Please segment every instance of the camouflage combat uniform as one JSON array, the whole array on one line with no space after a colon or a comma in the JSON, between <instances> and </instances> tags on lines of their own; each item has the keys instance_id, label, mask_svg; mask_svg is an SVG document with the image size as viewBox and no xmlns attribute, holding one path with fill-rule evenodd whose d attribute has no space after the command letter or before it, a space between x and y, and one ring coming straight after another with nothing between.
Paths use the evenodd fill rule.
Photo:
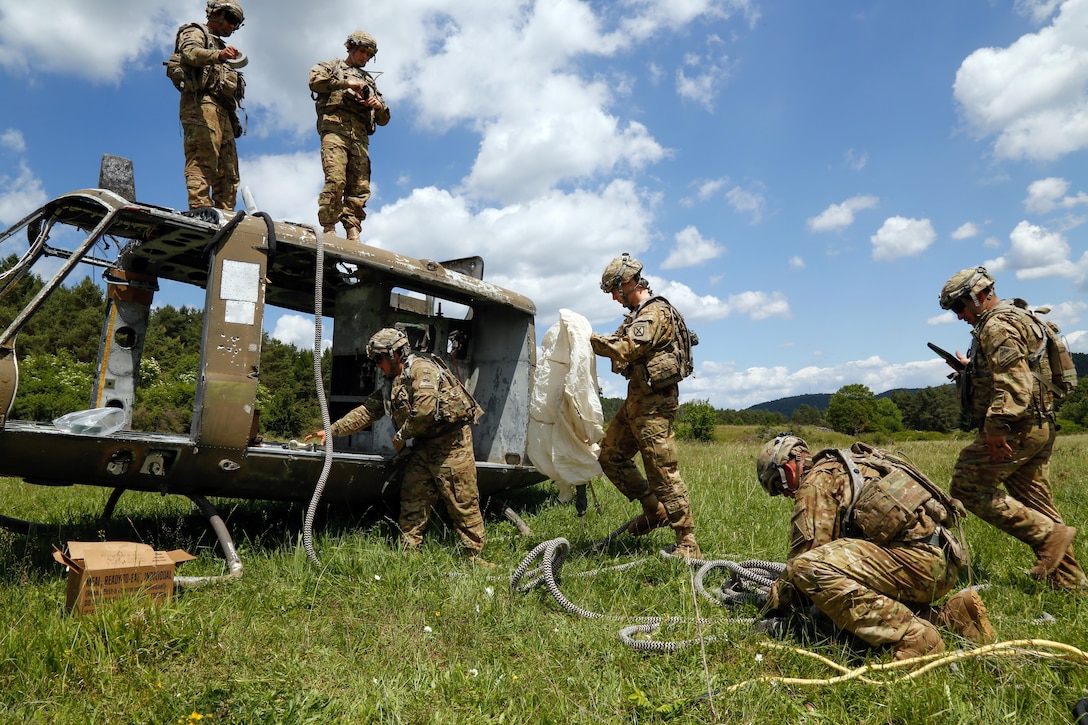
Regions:
<instances>
[{"instance_id":1,"label":"camouflage combat uniform","mask_svg":"<svg viewBox=\"0 0 1088 725\"><path fill-rule=\"evenodd\" d=\"M1027 313L1010 301L1001 300L991 309L982 313L975 324L969 365L960 383L969 386L963 397L970 413L982 423L975 439L960 452L949 488L973 514L1035 549L1063 519L1055 507L1049 479L1049 464L1055 438L1053 394L1034 377L1028 356L1039 347L1043 332L1036 329ZM1080 588L1088 585L1085 574L1075 559L1071 544L1058 567L1047 580L1061 588ZM1014 454L1009 461L992 461L987 446L986 435L1004 435ZM1038 368L1049 376L1049 363L1044 353Z\"/></svg>"},{"instance_id":2,"label":"camouflage combat uniform","mask_svg":"<svg viewBox=\"0 0 1088 725\"><path fill-rule=\"evenodd\" d=\"M196 77L205 79L200 83L190 84L181 92L179 113L183 131L185 173L189 209L212 206L228 211L234 211L240 178L235 140L242 132L236 111L244 94L244 82L239 72L218 60L219 53L226 45L222 39L212 34L205 25L192 23L179 29L178 47L183 65Z\"/></svg>"},{"instance_id":3,"label":"camouflage combat uniform","mask_svg":"<svg viewBox=\"0 0 1088 725\"><path fill-rule=\"evenodd\" d=\"M401 440L415 439L402 478L399 523L403 542L410 548L418 547L422 542L432 509L440 498L444 503L467 554L473 555L484 549L485 533L480 507L471 429L473 413L457 402L456 382L427 356L409 355L404 362L403 371L392 380L389 394L389 411ZM376 390L364 403L331 425L333 436L344 436L366 428L387 414L384 389Z\"/></svg>"},{"instance_id":4,"label":"camouflage combat uniform","mask_svg":"<svg viewBox=\"0 0 1088 725\"><path fill-rule=\"evenodd\" d=\"M376 125L386 126L390 119L390 112L383 100L372 75L360 67L350 65L344 60L337 59L316 64L310 71L309 86L315 97L317 116L317 130L321 138L321 155L325 184L319 196L318 222L327 227L343 221L345 228L359 228L366 215L364 208L370 196L371 167L368 152L369 136L375 132ZM380 109L372 109L361 104L356 95L347 89L350 80L366 81L372 95L384 104Z\"/></svg>"},{"instance_id":5,"label":"camouflage combat uniform","mask_svg":"<svg viewBox=\"0 0 1088 725\"><path fill-rule=\"evenodd\" d=\"M665 508L673 530L692 529L694 524L687 488L678 471L678 456L673 425L679 409L678 384L651 387L647 364L658 354L671 348L676 342L677 333L671 315L677 314L663 298L654 296L647 299L629 315L613 335L607 336L594 333L590 339L595 354L612 359L612 370L629 380L627 398L609 425L601 445L599 462L605 475L631 502L653 493ZM646 475L640 472L633 459L640 452Z\"/></svg>"},{"instance_id":6,"label":"camouflage combat uniform","mask_svg":"<svg viewBox=\"0 0 1088 725\"><path fill-rule=\"evenodd\" d=\"M899 537L882 545L869 540L846 521L855 497L852 481L842 461L829 450L817 454L794 495L789 554L785 571L773 586L767 608L783 612L799 604L795 591L807 597L840 628L852 633L872 646L900 644L912 623L922 624L913 611L935 602L952 589L959 575L959 567L950 560L936 538L937 523L925 512L917 512L917 519ZM881 472L854 457L866 484L882 477Z\"/></svg>"}]
</instances>

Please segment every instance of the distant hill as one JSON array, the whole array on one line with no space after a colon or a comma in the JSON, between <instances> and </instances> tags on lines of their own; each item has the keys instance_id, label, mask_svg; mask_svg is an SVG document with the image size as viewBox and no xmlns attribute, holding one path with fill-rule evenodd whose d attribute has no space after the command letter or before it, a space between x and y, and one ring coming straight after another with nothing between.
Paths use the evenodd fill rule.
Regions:
<instances>
[{"instance_id":1,"label":"distant hill","mask_svg":"<svg viewBox=\"0 0 1088 725\"><path fill-rule=\"evenodd\" d=\"M811 394L787 397L751 406L745 410L767 411L780 413L787 418L791 418L793 414L801 405L807 405L815 409L825 412L827 411L832 394ZM922 388L900 388L879 393L875 397L879 399L888 397L897 392L904 392L915 394Z\"/></svg>"}]
</instances>

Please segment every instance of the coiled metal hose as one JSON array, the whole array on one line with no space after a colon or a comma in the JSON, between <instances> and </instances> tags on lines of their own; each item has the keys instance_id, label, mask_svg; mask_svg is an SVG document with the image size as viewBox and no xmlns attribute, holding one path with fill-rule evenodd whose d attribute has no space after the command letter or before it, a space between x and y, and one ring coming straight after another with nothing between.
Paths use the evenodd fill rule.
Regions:
<instances>
[{"instance_id":1,"label":"coiled metal hose","mask_svg":"<svg viewBox=\"0 0 1088 725\"><path fill-rule=\"evenodd\" d=\"M718 560L703 561L679 557L664 549L661 556L700 566L694 580L696 588L704 597L724 606L733 606L744 602L765 600L774 579L784 568L784 564L752 560L740 563ZM593 612L570 601L558 585L557 574L570 553L570 542L564 538L556 538L537 545L520 563L511 576L511 589L524 593L542 585L564 610L584 618L629 621L633 618ZM652 634L663 624L693 623L698 625L721 624L755 624L756 618L731 618L719 620L703 618L645 616L634 618L635 624L622 628L619 633L620 639L627 645L639 651L673 652L693 645L718 640L718 635L679 641L666 641L635 639L635 634ZM733 575L728 588L722 587L722 594L711 595L706 590L703 582L707 574L717 569L728 569ZM586 577L606 570L625 570L648 560L644 559L618 566L582 573ZM609 536L605 543L625 528L626 524ZM539 558L539 566L531 568ZM600 542L592 548L600 549Z\"/></svg>"}]
</instances>

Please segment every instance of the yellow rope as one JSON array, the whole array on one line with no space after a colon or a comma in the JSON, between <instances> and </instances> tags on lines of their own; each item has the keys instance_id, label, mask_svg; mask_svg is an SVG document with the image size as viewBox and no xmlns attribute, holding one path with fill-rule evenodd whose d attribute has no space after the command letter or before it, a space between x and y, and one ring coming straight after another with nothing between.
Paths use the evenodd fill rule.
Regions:
<instances>
[{"instance_id":1,"label":"yellow rope","mask_svg":"<svg viewBox=\"0 0 1088 725\"><path fill-rule=\"evenodd\" d=\"M881 664L870 664L852 669L843 666L819 654L796 647L769 642L759 643L768 648L789 651L814 659L843 674L836 677L811 679L775 676L763 676L747 680L728 687L725 692L733 692L749 684L760 682L799 685L829 685L851 680L856 680L869 684L895 684L911 680L933 669L966 659L988 656L1004 657L1029 656L1052 659L1060 659L1088 666L1088 653L1070 645L1055 641L1035 639L1023 639L995 643L974 649L929 655ZM865 674L913 667L923 663L923 665L903 675L889 679L872 679ZM1038 651L1041 649L1057 650L1057 652Z\"/></svg>"}]
</instances>

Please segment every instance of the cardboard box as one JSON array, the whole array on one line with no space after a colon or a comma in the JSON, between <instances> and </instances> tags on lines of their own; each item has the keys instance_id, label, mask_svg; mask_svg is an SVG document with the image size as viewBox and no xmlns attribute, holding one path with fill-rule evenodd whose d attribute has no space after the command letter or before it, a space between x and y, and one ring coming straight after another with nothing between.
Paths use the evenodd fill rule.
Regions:
<instances>
[{"instance_id":1,"label":"cardboard box","mask_svg":"<svg viewBox=\"0 0 1088 725\"><path fill-rule=\"evenodd\" d=\"M149 596L155 601L171 599L174 589L174 572L176 564L197 558L182 550L158 551L143 543L114 541L100 542L68 541L68 554L54 550L54 560L68 568L66 605L70 612L93 612L98 603L113 600L126 595Z\"/></svg>"}]
</instances>

